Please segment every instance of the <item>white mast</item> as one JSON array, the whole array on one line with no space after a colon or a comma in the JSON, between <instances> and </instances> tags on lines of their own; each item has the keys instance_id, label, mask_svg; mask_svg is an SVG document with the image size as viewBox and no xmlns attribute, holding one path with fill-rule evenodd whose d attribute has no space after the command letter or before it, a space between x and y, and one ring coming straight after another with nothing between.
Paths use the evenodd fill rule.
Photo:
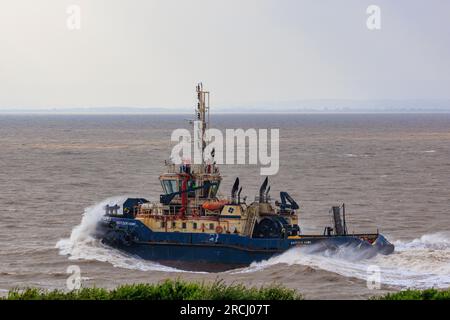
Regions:
<instances>
[{"instance_id":1,"label":"white mast","mask_svg":"<svg viewBox=\"0 0 450 320\"><path fill-rule=\"evenodd\" d=\"M194 132L200 136L198 140L200 144L198 147L201 152L201 161L202 167L204 164L204 151L206 147L205 137L205 133L206 129L209 129L209 117L210 99L209 92L203 90L203 84L199 83L196 88L198 101L197 105L196 114L196 120L200 125L199 132ZM194 131L196 131L195 123L194 121Z\"/></svg>"}]
</instances>

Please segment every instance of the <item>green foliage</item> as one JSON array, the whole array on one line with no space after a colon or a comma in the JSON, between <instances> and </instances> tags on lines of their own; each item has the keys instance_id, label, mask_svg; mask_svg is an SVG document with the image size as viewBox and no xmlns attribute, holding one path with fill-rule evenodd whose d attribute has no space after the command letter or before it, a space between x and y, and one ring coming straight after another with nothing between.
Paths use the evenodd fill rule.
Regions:
<instances>
[{"instance_id":1,"label":"green foliage","mask_svg":"<svg viewBox=\"0 0 450 320\"><path fill-rule=\"evenodd\" d=\"M407 290L401 291L394 293L390 293L384 296L375 298L381 300L450 300L450 289L444 290L431 289L421 290L415 290L409 289Z\"/></svg>"},{"instance_id":2,"label":"green foliage","mask_svg":"<svg viewBox=\"0 0 450 320\"><path fill-rule=\"evenodd\" d=\"M177 280L167 280L157 284L142 284L123 285L112 290L108 290L100 288L83 288L69 292L61 290L46 291L46 290L34 288L16 289L11 290L4 299L13 300L299 300L303 297L294 290L275 285L258 288L254 287L248 288L241 284L226 285L223 281L217 281L211 284L188 282Z\"/></svg>"}]
</instances>

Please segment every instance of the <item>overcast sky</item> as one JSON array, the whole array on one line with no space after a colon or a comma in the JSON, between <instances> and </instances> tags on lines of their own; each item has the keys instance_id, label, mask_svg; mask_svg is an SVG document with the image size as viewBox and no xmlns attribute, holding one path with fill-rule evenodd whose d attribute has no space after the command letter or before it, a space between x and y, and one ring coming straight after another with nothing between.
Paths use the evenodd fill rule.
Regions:
<instances>
[{"instance_id":1,"label":"overcast sky","mask_svg":"<svg viewBox=\"0 0 450 320\"><path fill-rule=\"evenodd\" d=\"M450 0L417 1L407 0L356 0L336 1L310 0L33 0L0 0L0 108L46 108L123 106L154 107L179 107L193 105L195 98L193 92L196 82L201 81L213 92L213 104L221 106L310 99L450 99ZM368 30L366 9L371 3L381 7L381 30ZM67 26L67 7L73 3L81 8L81 30L70 30Z\"/></svg>"}]
</instances>

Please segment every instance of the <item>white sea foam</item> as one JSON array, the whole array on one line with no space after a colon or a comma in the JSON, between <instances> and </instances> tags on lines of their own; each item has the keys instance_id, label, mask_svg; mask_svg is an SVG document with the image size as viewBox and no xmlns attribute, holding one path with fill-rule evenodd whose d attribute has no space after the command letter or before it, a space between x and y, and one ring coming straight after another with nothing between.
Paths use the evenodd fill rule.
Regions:
<instances>
[{"instance_id":1,"label":"white sea foam","mask_svg":"<svg viewBox=\"0 0 450 320\"><path fill-rule=\"evenodd\" d=\"M432 233L410 241L395 241L396 248L394 253L387 256L379 255L371 259L358 259L357 253L351 247L344 247L335 252L326 251L313 253L311 249L299 248L294 248L281 255L259 263L254 263L249 267L236 272L242 273L255 272L278 264L301 265L336 273L348 277L355 277L363 280L367 279L369 266L379 266L381 273L381 282L388 285L412 288L446 288L450 286L450 232Z\"/></svg>"},{"instance_id":2,"label":"white sea foam","mask_svg":"<svg viewBox=\"0 0 450 320\"><path fill-rule=\"evenodd\" d=\"M60 255L68 255L70 260L92 260L109 263L116 267L146 271L181 272L179 270L161 265L153 262L140 259L126 254L102 244L100 241L92 236L95 231L96 226L98 222L104 214L104 206L109 205L121 204L129 197L125 196L111 197L85 209L82 219L80 224L73 228L70 238L62 239L55 245L60 251Z\"/></svg>"}]
</instances>

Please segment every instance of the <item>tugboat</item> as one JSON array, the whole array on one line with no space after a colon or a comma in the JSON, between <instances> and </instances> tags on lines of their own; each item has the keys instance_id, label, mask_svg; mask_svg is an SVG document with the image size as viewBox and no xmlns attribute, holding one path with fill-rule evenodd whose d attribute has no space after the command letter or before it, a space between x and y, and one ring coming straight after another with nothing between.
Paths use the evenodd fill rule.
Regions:
<instances>
[{"instance_id":1,"label":"tugboat","mask_svg":"<svg viewBox=\"0 0 450 320\"><path fill-rule=\"evenodd\" d=\"M180 166L166 160L166 171L159 178L163 191L158 202L152 202L142 198L129 198L124 203L105 207L106 212L97 226L97 236L103 243L141 258L188 270L220 271L244 266L273 257L295 247L310 247L314 250L335 250L342 246L350 246L355 250L363 250L368 258L378 254L391 254L395 248L381 233L348 234L345 215L345 205L333 206L330 211L334 224L324 228L323 234L309 235L302 233L298 223L299 204L286 192L281 190L279 200L273 201L269 194L270 188L268 178L265 178L254 201L247 204L247 198L241 196L240 178L236 178L229 197L224 199L217 195L222 178L218 167L214 161L204 161L203 156L201 164L182 163ZM202 123L201 128L209 128L209 92L203 90L203 85L199 84L196 88L198 102L195 113L197 121ZM204 135L200 134L202 149L202 156L205 146Z\"/></svg>"}]
</instances>

